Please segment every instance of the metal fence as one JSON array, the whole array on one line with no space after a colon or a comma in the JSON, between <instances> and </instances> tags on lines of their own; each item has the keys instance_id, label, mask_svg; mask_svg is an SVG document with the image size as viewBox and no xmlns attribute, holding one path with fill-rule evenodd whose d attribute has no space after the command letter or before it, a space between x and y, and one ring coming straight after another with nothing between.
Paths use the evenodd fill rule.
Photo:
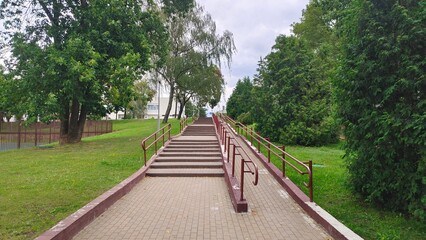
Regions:
<instances>
[{"instance_id":1,"label":"metal fence","mask_svg":"<svg viewBox=\"0 0 426 240\"><path fill-rule=\"evenodd\" d=\"M48 124L40 123L36 123L26 126L25 122L17 123L19 122L13 122L7 123L0 121L0 151L12 149L38 146L54 142L59 141L60 131L60 122L58 121ZM87 137L112 132L112 121L86 121L86 123L83 132L83 137Z\"/></svg>"}]
</instances>

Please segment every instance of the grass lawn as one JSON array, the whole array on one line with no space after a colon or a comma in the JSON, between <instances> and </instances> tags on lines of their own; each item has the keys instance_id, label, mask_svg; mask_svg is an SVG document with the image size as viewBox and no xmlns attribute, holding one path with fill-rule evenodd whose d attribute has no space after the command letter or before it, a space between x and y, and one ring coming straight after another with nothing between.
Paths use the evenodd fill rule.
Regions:
<instances>
[{"instance_id":1,"label":"grass lawn","mask_svg":"<svg viewBox=\"0 0 426 240\"><path fill-rule=\"evenodd\" d=\"M125 120L113 122L114 133L83 139L82 143L66 146L53 145L49 148L38 148L6 151L0 153L0 239L33 239L63 219L120 182L138 170L143 164L143 153L140 146L141 140L156 130L156 120ZM172 135L177 134L179 130L179 124L177 120L171 119L172 127Z\"/></svg>"},{"instance_id":2,"label":"grass lawn","mask_svg":"<svg viewBox=\"0 0 426 240\"><path fill-rule=\"evenodd\" d=\"M137 121L133 120L114 121L114 132L109 134L84 139L82 143L69 146L61 146L55 145L51 148L45 148L14 150L0 153L0 239L33 239L37 236L135 172L143 165L142 151L139 144L142 139L156 130L156 120ZM347 173L342 151L339 145L331 145L324 147L287 147L287 151L303 161L312 159L315 165L314 170L314 198L317 203L365 239L425 239L426 233L426 226L413 220L407 219L396 213L378 210L359 200L351 193L346 184ZM297 176L288 169L289 176L300 186L306 178ZM179 123L172 119L172 135L179 132ZM273 159L275 164L281 168L281 162Z\"/></svg>"},{"instance_id":3,"label":"grass lawn","mask_svg":"<svg viewBox=\"0 0 426 240\"><path fill-rule=\"evenodd\" d=\"M313 160L314 192L314 201L323 208L355 232L365 239L426 239L426 225L414 220L406 218L400 214L378 209L371 206L359 199L349 190L347 180L348 173L346 168L345 161L342 157L344 153L339 144L320 147L311 147L287 146L286 151L302 161ZM303 182L308 180L307 176L302 177L287 167L287 173L292 180L307 194L307 189L303 186ZM276 158L272 158L273 163L281 170L281 162ZM267 156L266 151L262 150L265 156Z\"/></svg>"}]
</instances>

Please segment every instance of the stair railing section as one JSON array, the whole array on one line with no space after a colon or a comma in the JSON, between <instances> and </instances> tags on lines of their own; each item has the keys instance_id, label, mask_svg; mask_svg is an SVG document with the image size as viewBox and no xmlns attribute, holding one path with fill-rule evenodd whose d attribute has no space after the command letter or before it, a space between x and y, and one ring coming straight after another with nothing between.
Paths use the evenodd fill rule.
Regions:
<instances>
[{"instance_id":1,"label":"stair railing section","mask_svg":"<svg viewBox=\"0 0 426 240\"><path fill-rule=\"evenodd\" d=\"M180 133L182 133L185 128L189 125L189 119L185 117L186 118L182 118L180 121Z\"/></svg>"},{"instance_id":2,"label":"stair railing section","mask_svg":"<svg viewBox=\"0 0 426 240\"><path fill-rule=\"evenodd\" d=\"M144 164L146 167L147 159L147 150L153 146L154 146L154 151L156 156L159 149L166 144L165 143L171 139L171 124L169 123L152 134L146 138L141 142L141 146L144 152ZM159 147L159 141L161 145ZM167 140L165 139L167 136Z\"/></svg>"},{"instance_id":3,"label":"stair railing section","mask_svg":"<svg viewBox=\"0 0 426 240\"><path fill-rule=\"evenodd\" d=\"M251 144L256 146L258 153L260 153L262 145L266 149L267 153L267 159L269 164L271 161L271 154L274 155L280 159L282 163L282 177L285 178L289 176L286 173L286 166L289 166L296 171L299 175L308 175L308 183L304 182L303 184L309 191L309 197L311 202L313 202L313 187L312 160L304 162L299 160L285 151L285 146L277 146L271 142L268 138L264 138L253 129L248 127L241 123L234 120L227 115L221 114L220 117L226 122L234 128L237 133L241 136L245 137Z\"/></svg>"},{"instance_id":4,"label":"stair railing section","mask_svg":"<svg viewBox=\"0 0 426 240\"><path fill-rule=\"evenodd\" d=\"M240 164L240 201L244 201L244 187L245 173L249 173L254 175L254 179L253 184L256 186L258 183L258 166L251 160L250 160L249 156L245 150L239 144L232 135L233 134L222 121L219 120L216 115L213 115L213 120L216 128L219 132L220 143L224 146L224 150L227 154L227 162L231 164L232 173L231 174L232 177L235 177L235 173L236 159L238 155L241 159Z\"/></svg>"}]
</instances>

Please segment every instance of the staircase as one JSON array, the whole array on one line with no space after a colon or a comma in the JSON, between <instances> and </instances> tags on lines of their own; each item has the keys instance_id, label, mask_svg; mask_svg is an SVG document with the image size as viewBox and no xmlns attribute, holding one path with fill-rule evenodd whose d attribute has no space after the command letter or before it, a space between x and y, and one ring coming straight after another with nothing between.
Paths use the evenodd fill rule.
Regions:
<instances>
[{"instance_id":1,"label":"staircase","mask_svg":"<svg viewBox=\"0 0 426 240\"><path fill-rule=\"evenodd\" d=\"M200 118L193 124L187 127L181 136L172 140L170 144L159 154L151 166L147 173L147 176L158 177L220 177L225 176L222 167L222 159L220 147L215 133L215 129L211 118Z\"/></svg>"}]
</instances>

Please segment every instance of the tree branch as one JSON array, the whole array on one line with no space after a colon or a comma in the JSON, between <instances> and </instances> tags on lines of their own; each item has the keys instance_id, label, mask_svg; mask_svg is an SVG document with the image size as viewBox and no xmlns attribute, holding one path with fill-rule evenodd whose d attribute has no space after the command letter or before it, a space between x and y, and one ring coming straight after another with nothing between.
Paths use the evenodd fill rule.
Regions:
<instances>
[{"instance_id":1,"label":"tree branch","mask_svg":"<svg viewBox=\"0 0 426 240\"><path fill-rule=\"evenodd\" d=\"M38 1L42 8L45 13L51 22L52 24L57 25L57 24L53 15L49 10L46 4L42 0L38 0Z\"/></svg>"}]
</instances>

